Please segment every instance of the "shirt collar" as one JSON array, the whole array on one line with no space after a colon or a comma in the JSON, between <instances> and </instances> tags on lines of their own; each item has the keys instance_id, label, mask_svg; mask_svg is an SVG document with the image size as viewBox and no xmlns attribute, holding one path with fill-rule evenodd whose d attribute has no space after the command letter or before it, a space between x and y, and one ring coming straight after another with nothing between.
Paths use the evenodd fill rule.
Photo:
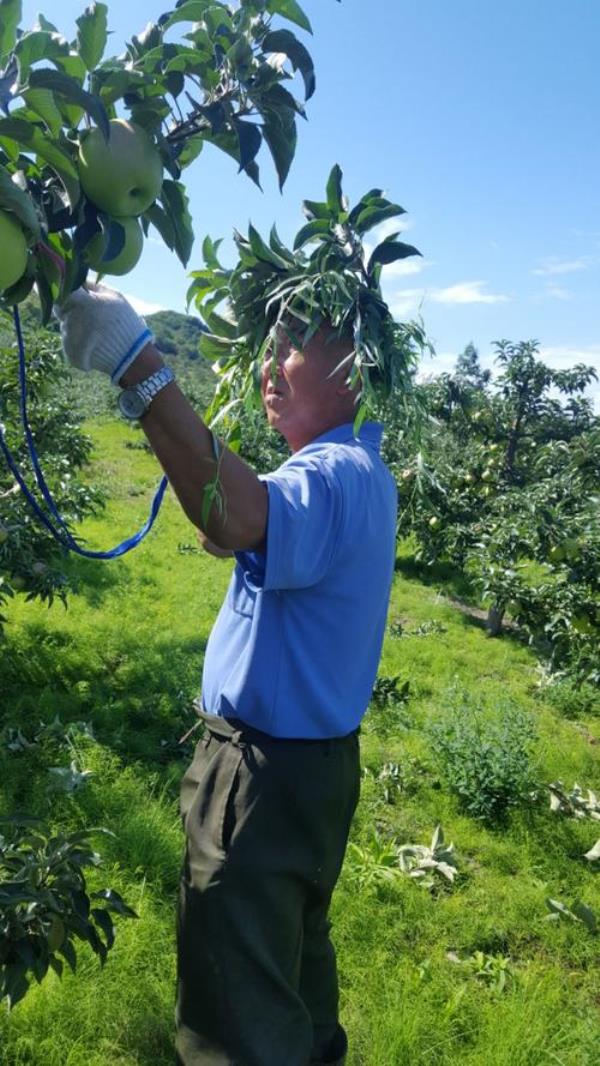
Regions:
<instances>
[{"instance_id":1,"label":"shirt collar","mask_svg":"<svg viewBox=\"0 0 600 1066\"><path fill-rule=\"evenodd\" d=\"M352 422L345 423L332 428L305 445L301 452L305 452L324 443L343 443L353 440L358 440L362 443L372 447L379 453L383 434L383 424L366 420L361 426L356 437L355 435Z\"/></svg>"}]
</instances>

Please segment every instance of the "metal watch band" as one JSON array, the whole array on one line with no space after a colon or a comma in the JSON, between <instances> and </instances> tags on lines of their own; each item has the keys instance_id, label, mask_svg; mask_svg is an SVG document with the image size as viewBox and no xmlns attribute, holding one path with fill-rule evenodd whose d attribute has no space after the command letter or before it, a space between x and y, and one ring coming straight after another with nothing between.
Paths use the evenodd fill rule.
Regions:
<instances>
[{"instance_id":1,"label":"metal watch band","mask_svg":"<svg viewBox=\"0 0 600 1066\"><path fill-rule=\"evenodd\" d=\"M141 397L145 405L146 412L156 395L167 385L176 379L170 367L163 367L146 379L134 386Z\"/></svg>"}]
</instances>

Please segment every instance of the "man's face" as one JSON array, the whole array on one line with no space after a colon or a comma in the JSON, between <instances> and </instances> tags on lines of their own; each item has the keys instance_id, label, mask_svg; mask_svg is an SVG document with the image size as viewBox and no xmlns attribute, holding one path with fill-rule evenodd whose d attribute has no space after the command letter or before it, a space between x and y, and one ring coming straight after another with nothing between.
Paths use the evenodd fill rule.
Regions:
<instances>
[{"instance_id":1,"label":"man's face","mask_svg":"<svg viewBox=\"0 0 600 1066\"><path fill-rule=\"evenodd\" d=\"M343 413L347 407L347 390L344 384L347 369L332 373L344 355L339 342L327 344L327 332L323 326L305 347L292 341L284 330L280 331L275 352L267 350L262 369L261 393L269 424L284 436L293 451L297 450L332 426L346 420Z\"/></svg>"}]
</instances>

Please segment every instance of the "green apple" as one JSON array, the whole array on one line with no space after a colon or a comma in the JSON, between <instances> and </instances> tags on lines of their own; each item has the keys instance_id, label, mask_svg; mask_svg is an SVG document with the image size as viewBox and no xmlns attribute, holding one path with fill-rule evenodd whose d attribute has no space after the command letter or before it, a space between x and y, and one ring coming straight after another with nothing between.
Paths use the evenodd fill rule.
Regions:
<instances>
[{"instance_id":1,"label":"green apple","mask_svg":"<svg viewBox=\"0 0 600 1066\"><path fill-rule=\"evenodd\" d=\"M436 516L432 516L429 520L429 525L432 529L436 529L440 524L440 519Z\"/></svg>"},{"instance_id":2,"label":"green apple","mask_svg":"<svg viewBox=\"0 0 600 1066\"><path fill-rule=\"evenodd\" d=\"M85 251L85 257L90 267L99 273L120 276L129 273L136 265L141 255L143 247L143 232L137 218L119 218L115 220L125 229L125 240L122 249L116 256L110 259L103 258L104 237L99 232L90 242Z\"/></svg>"},{"instance_id":3,"label":"green apple","mask_svg":"<svg viewBox=\"0 0 600 1066\"><path fill-rule=\"evenodd\" d=\"M82 187L87 197L99 208L114 217L128 217L140 215L149 208L160 192L163 179L163 168L159 154L152 140L142 127L121 119L112 119L110 123L110 134L107 142L99 128L95 128L83 136L79 153L79 174Z\"/></svg>"},{"instance_id":4,"label":"green apple","mask_svg":"<svg viewBox=\"0 0 600 1066\"><path fill-rule=\"evenodd\" d=\"M24 233L15 216L8 212L0 209L0 247L2 254L0 258L0 292L13 286L22 277L27 265L27 243Z\"/></svg>"}]
</instances>

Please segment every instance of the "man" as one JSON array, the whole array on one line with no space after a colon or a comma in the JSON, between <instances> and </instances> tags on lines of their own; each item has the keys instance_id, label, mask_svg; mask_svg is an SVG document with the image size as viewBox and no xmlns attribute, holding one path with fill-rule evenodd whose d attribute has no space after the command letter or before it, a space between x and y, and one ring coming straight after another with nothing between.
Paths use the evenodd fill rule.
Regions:
<instances>
[{"instance_id":1,"label":"man","mask_svg":"<svg viewBox=\"0 0 600 1066\"><path fill-rule=\"evenodd\" d=\"M65 354L75 366L105 370L123 388L121 409L137 416L190 521L202 529L204 489L218 474L223 507L213 506L203 531L206 548L216 554L235 553L236 562L227 595L207 645L202 685L203 719L208 729L182 782L181 809L187 839L178 921L177 1060L183 1066L303 1066L344 1062L348 1042L339 1021L336 965L327 916L359 793L358 727L372 691L383 640L395 555L396 489L379 455L381 426L365 422L357 439L352 432L357 392L347 381L347 359L353 343L333 333L326 320L305 346L281 329L262 366L262 397L268 420L285 438L293 455L274 473L261 478L228 448L222 450L173 381L141 320L121 295L99 286L73 294L59 311Z\"/></svg>"}]
</instances>

